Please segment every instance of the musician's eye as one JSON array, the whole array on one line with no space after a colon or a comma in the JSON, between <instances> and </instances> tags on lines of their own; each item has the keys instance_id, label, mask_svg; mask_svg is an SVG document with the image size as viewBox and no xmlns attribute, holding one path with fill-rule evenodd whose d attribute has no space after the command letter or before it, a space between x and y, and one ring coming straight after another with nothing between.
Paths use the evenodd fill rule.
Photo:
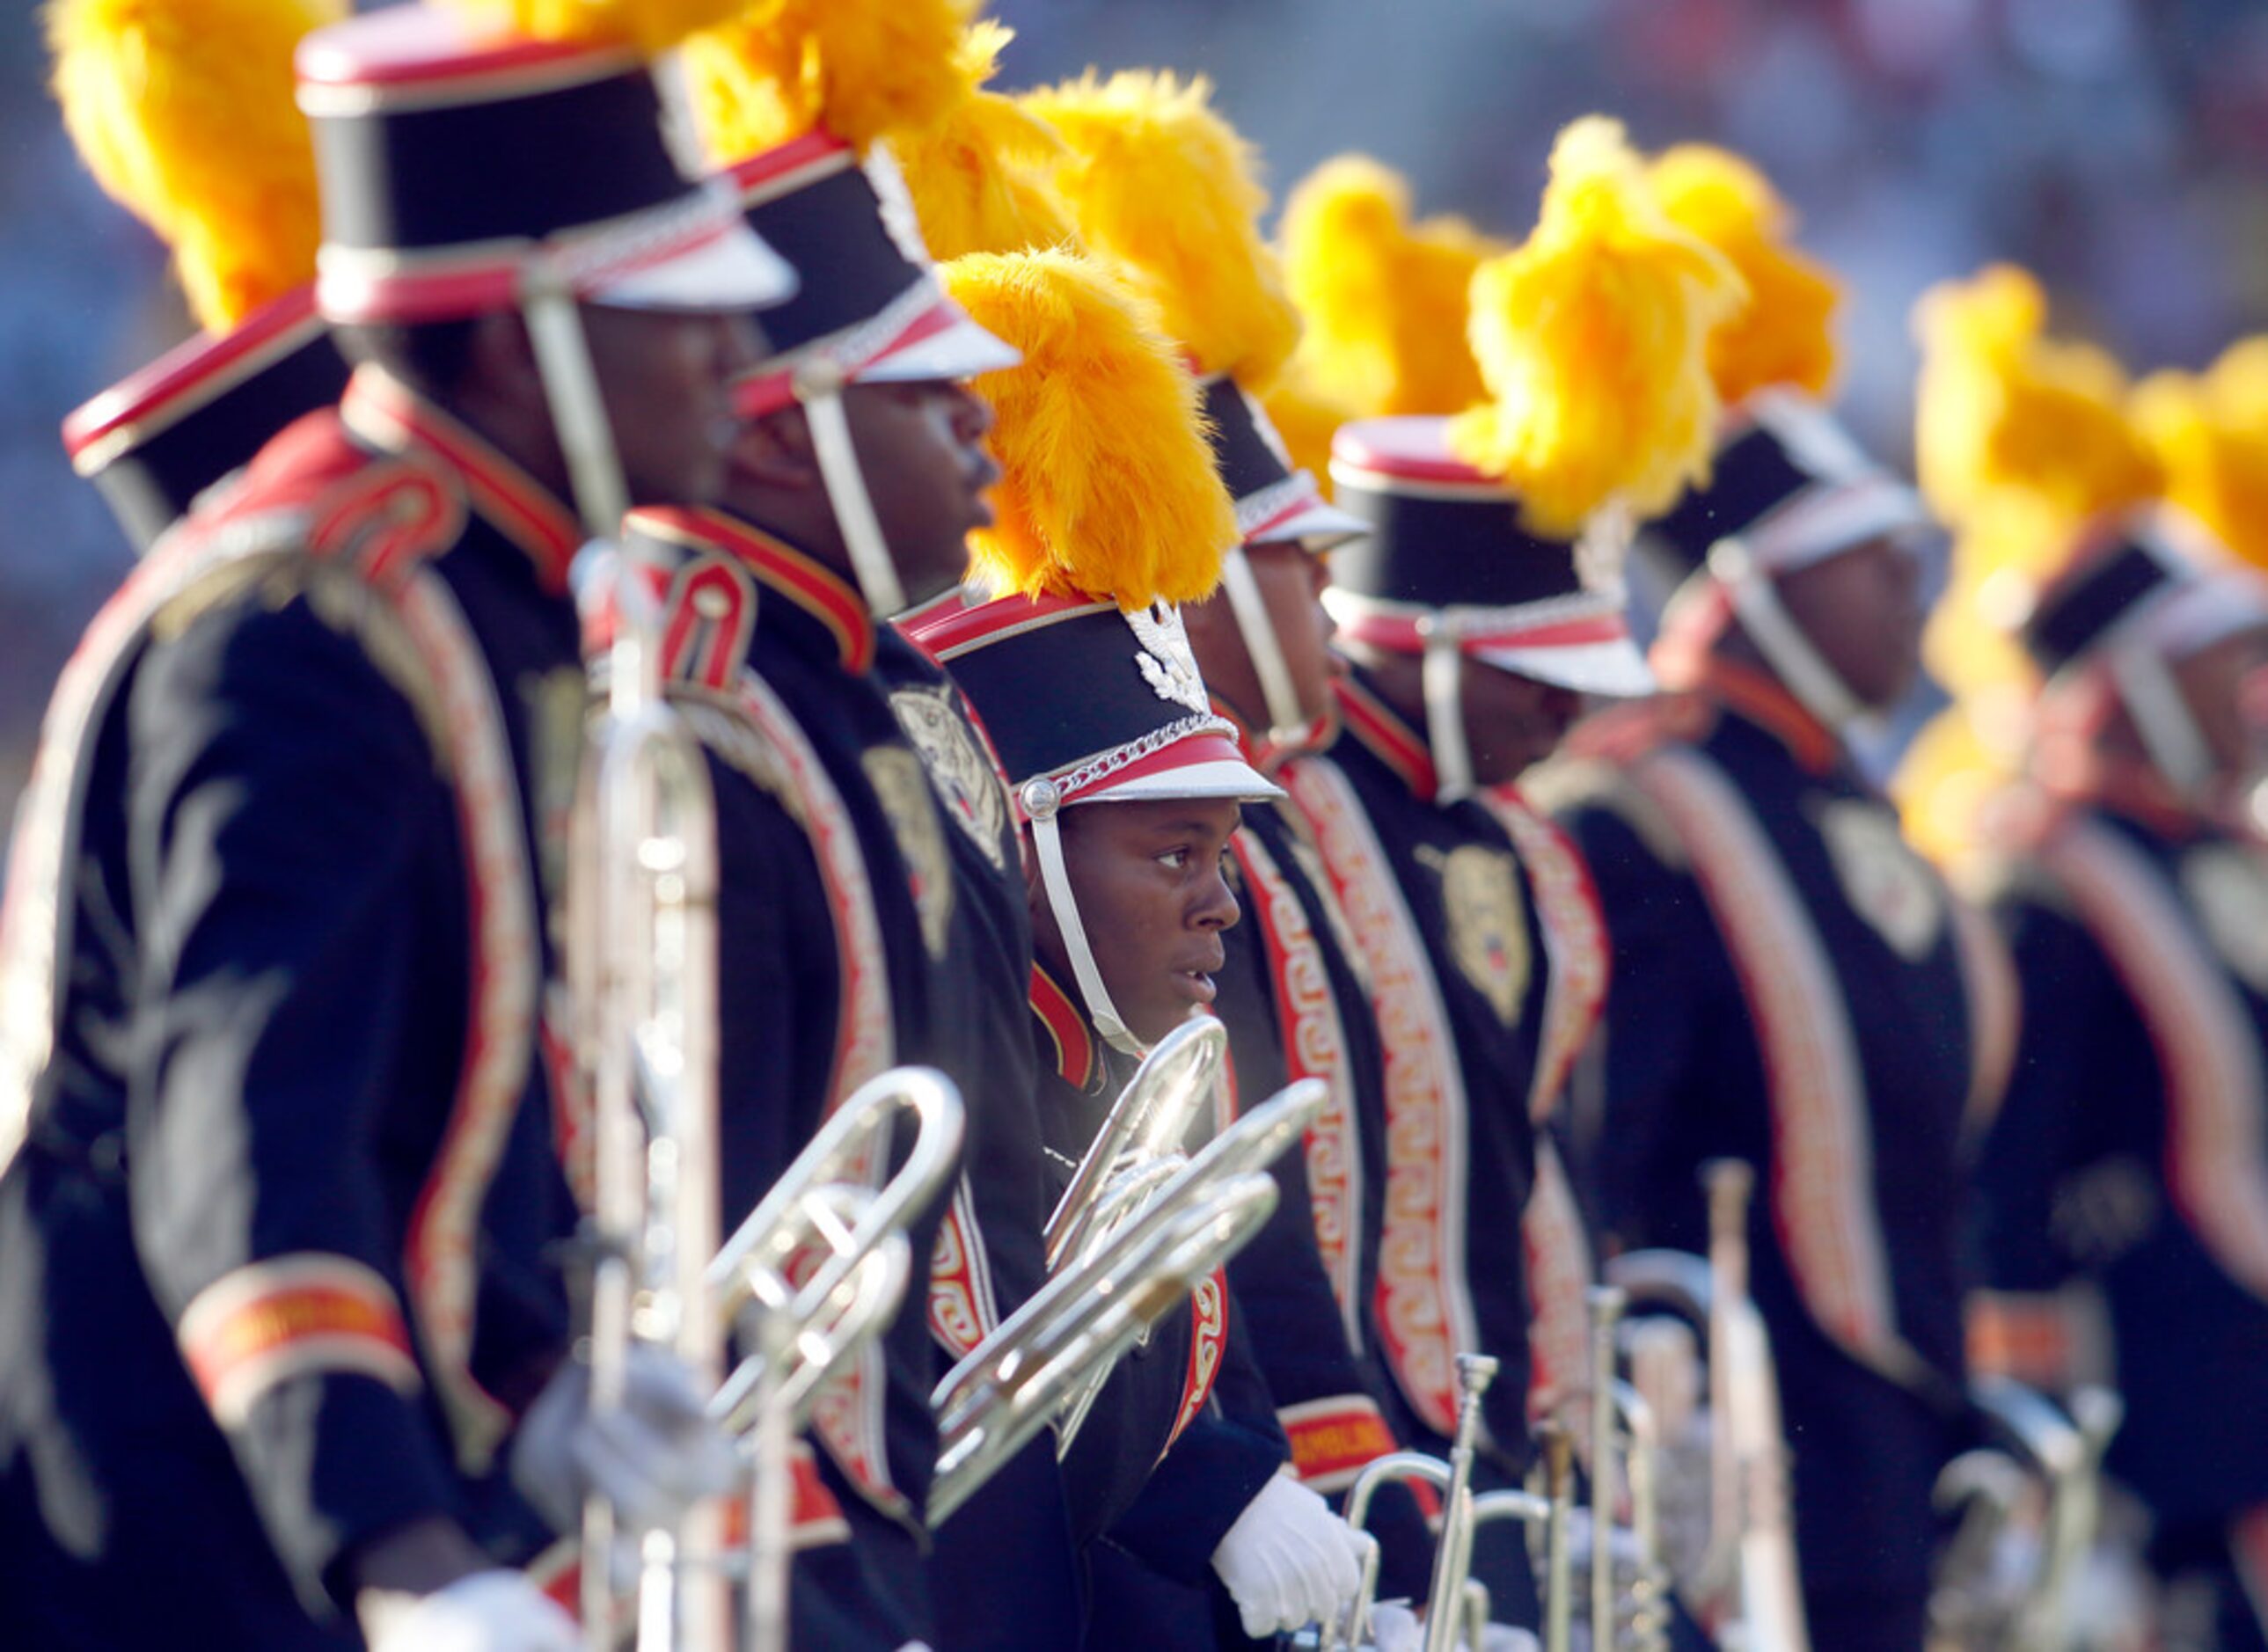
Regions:
<instances>
[{"instance_id":1,"label":"musician's eye","mask_svg":"<svg viewBox=\"0 0 2268 1652\"><path fill-rule=\"evenodd\" d=\"M1160 863L1174 871L1180 871L1188 866L1191 858L1191 851L1186 847L1180 847L1163 852L1155 857Z\"/></svg>"}]
</instances>

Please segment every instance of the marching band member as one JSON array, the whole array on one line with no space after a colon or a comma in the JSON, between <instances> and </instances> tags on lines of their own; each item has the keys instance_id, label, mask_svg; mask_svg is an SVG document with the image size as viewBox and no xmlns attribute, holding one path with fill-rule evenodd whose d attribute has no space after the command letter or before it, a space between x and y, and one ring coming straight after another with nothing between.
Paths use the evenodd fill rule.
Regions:
<instances>
[{"instance_id":1,"label":"marching band member","mask_svg":"<svg viewBox=\"0 0 2268 1652\"><path fill-rule=\"evenodd\" d=\"M2005 865L1998 908L2023 982L2024 1032L2008 1097L1986 1141L1977 1172L1984 1256L1992 1293L1973 1320L1980 1360L2050 1386L2069 1382L2083 1361L2059 1286L2080 1275L2099 1283L2106 1304L2112 1366L2127 1409L2105 1466L2139 1495L2154 1520L2150 1558L2170 1590L2161 1609L2170 1632L2184 1579L2207 1584L2216 1648L2268 1647L2259 1602L2268 1495L2268 1439L2247 1396L2268 1364L2268 1256L2254 1215L2268 1186L2260 1134L2263 1003L2255 913L2267 877L2242 793L2268 753L2243 709L2244 683L2268 663L2268 588L2182 520L2143 514L2112 522L2082 540L2024 621L2023 638L2045 679L2027 784L1985 811L1986 846Z\"/></svg>"},{"instance_id":2,"label":"marching band member","mask_svg":"<svg viewBox=\"0 0 2268 1652\"><path fill-rule=\"evenodd\" d=\"M1263 202L1250 148L1211 106L1207 84L1131 72L1027 93L1021 103L1063 135L1066 148L1054 177L1091 245L1118 260L1152 297L1198 374L1215 467L1234 502L1241 540L1224 554L1221 590L1183 610L1193 652L1218 709L1235 728L1247 760L1263 771L1325 738L1333 717L1327 614L1319 602L1329 549L1364 531L1363 522L1326 503L1312 474L1292 473L1256 392L1272 379L1297 340L1300 322L1255 221ZM1279 1159L1278 1213L1227 1270L1301 1481L1329 1496L1344 1491L1366 1462L1399 1444L1386 1420L1371 1303L1383 1206L1382 1063L1366 994L1340 938L1345 928L1287 804L1281 799L1248 807L1230 845L1240 901L1252 920L1228 929L1212 1011L1229 1029L1234 1092L1257 1100L1304 1076L1324 1078L1333 1099L1300 1153ZM1423 1597L1432 1547L1406 1487L1382 1493L1369 1524L1388 1539L1383 1592Z\"/></svg>"},{"instance_id":3,"label":"marching band member","mask_svg":"<svg viewBox=\"0 0 2268 1652\"><path fill-rule=\"evenodd\" d=\"M1443 1451L1456 1413L1454 1355L1478 1350L1505 1366L1486 1402L1484 1454L1496 1484L1520 1474L1527 1462L1531 1375L1542 1393L1580 1380L1586 1262L1580 1249L1533 1245L1527 1218L1539 1177L1537 1134L1582 1024L1581 961L1556 956L1541 911L1580 897L1580 867L1548 829L1518 837L1475 793L1511 781L1557 743L1583 693L1639 693L1651 682L1624 626L1617 563L1631 513L1661 510L1703 460L1712 399L1701 353L1708 327L1738 288L1719 259L1654 212L1618 127L1590 120L1562 133L1537 231L1521 249L1480 264L1470 283L1476 362L1500 400L1459 416L1366 419L1342 428L1333 447L1337 502L1371 528L1335 556L1329 603L1351 671L1337 686L1342 734L1329 752L1286 768L1367 973L1385 1056L1386 1215L1375 1307L1389 1368L1419 1448ZM1533 1622L1534 1585L1510 1531L1476 1567L1506 1615ZM1573 1303L1573 1341L1531 1331L1539 1302Z\"/></svg>"},{"instance_id":4,"label":"marching band member","mask_svg":"<svg viewBox=\"0 0 2268 1652\"><path fill-rule=\"evenodd\" d=\"M1578 1130L1600 1222L1613 1245L1707 1249L1699 1165L1713 1156L1747 1158L1768 1193L1749 1213L1755 1297L1771 1339L1793 1468L1794 1543L1813 1645L1912 1651L1921 1645L1936 1531L1931 1495L1938 1471L1962 1443L1965 1405L1957 1242L1963 1118L1997 1095L2008 1042L2007 964L1981 923L1905 843L1887 803L1857 769L1845 743L1857 717L1896 703L1918 669L1920 563L1909 541L1926 523L1917 497L1867 459L1788 378L1824 380L1823 345L1784 334L1824 326L1813 277L1807 301L1741 318L1717 334L1712 369L1736 405L1719 434L1711 479L1653 528L1653 547L1679 584L1653 658L1669 694L1579 730L1563 769L1540 788L1590 863L1613 947L1614 991ZM1684 217L1728 212L1742 234L1780 211L1762 182L1732 158L1687 151L1667 158L1655 176L1668 209ZM1756 278L1758 309L1786 282Z\"/></svg>"},{"instance_id":5,"label":"marching band member","mask_svg":"<svg viewBox=\"0 0 2268 1652\"><path fill-rule=\"evenodd\" d=\"M733 709L711 742L726 843L723 1022L727 1105L770 1138L728 1171L758 1191L837 1099L890 1061L923 1061L954 1077L971 1108L968 1173L935 1221L935 1263L892 1333L888 1450L843 1435L856 1407L821 1408L822 1471L851 1537L804 1555L798 1639L829 1646L925 1634L941 1647L1073 1644L1081 1612L1075 1557L1051 1441L1038 1441L933 1536L925 1531L920 1464L935 1451L927 1396L944 1369L1044 1281L1036 1083L1023 999L1030 966L1021 882L1000 784L942 675L887 622L959 584L995 467L980 445L991 415L959 381L1017 359L946 297L913 223L887 140L961 95L954 51L965 7L836 7L751 20L693 40L687 52L696 106L756 231L813 277L767 324L777 353L737 387L744 429L719 510L641 513L634 525L667 544L677 568L670 611L681 618L683 694L696 705L723 689Z\"/></svg>"},{"instance_id":6,"label":"marching band member","mask_svg":"<svg viewBox=\"0 0 2268 1652\"><path fill-rule=\"evenodd\" d=\"M1986 1285L1970 1311L1970 1349L1977 1364L2058 1392L2080 1381L2116 1383L2126 1408L2105 1467L2148 1511L2160 1632L2184 1644L2261 1648L2259 1509L2268 1494L2268 1448L2247 1396L2268 1362L2263 1252L2243 1215L2260 1194L2262 985L2250 930L2262 873L2251 787L2264 758L2249 685L2268 656L2268 586L2223 547L2257 525L2225 509L2258 476L2220 408L2236 350L2203 378L2162 374L2132 390L2116 363L2086 346L2042 336L2046 297L2026 275L2006 268L1933 290L1919 312L1926 355L1918 436L1932 498L1959 521L1962 590L2010 599L1970 603L1955 666L1981 721L1987 691L2021 684L2029 738L1959 834L2013 949L2022 994L2022 1032L2007 1096L1984 1142L1977 1172L1977 1226ZM1982 646L1986 629L2020 646L2032 677L2024 683ZM2139 503L2162 488L2207 514L2213 532L2179 510Z\"/></svg>"},{"instance_id":7,"label":"marching band member","mask_svg":"<svg viewBox=\"0 0 2268 1652\"><path fill-rule=\"evenodd\" d=\"M1241 804L1278 795L1238 752L1231 725L1212 712L1174 603L1208 593L1235 522L1196 422L1197 389L1146 308L1101 263L1057 253L965 257L948 268L949 286L975 315L1024 353L1023 367L977 381L999 415L992 443L1005 466L998 525L975 541L984 583L1008 594L924 612L913 632L949 671L991 737L1022 818L1037 957L1030 995L1047 1076L1041 1120L1066 1185L1137 1054L1214 997L1224 932L1240 917L1220 870ZM1218 1274L1127 1360L1095 1411L1118 1413L1099 1444L1083 1431L1067 1462L1091 1568L1090 1647L1216 1644L1217 1599L1255 1636L1297 1627L1336 1608L1357 1582L1354 1539L1318 1496L1283 1472L1289 1455L1259 1376L1236 1346L1238 1311Z\"/></svg>"},{"instance_id":8,"label":"marching band member","mask_svg":"<svg viewBox=\"0 0 2268 1652\"><path fill-rule=\"evenodd\" d=\"M554 966L548 913L580 738L580 680L566 565L586 530L560 501L571 480L519 297L532 271L551 270L580 330L634 497L706 496L722 480L725 380L752 353L747 312L785 295L785 268L681 176L663 143L655 81L626 39L546 44L408 7L316 31L298 46L298 101L313 125L325 243L317 305L360 363L339 407L305 417L262 449L238 484L159 541L97 620L58 689L11 870L5 946L8 1164L0 1208L10 1332L0 1374L0 1500L12 1638L44 1646L351 1644L354 1619L377 1646L570 1647L572 1624L509 1565L595 1490L637 1513L713 1490L717 1448L677 1368L656 1365L652 1402L586 1422L555 1258L575 1218L555 1151L545 1014ZM66 87L106 86L113 136L133 129L135 101L290 131L291 40L313 18L288 7L166 19L86 7L58 21ZM119 176L191 211L226 155L159 123L112 155ZM225 180L277 220L176 238L187 260L292 246L291 169Z\"/></svg>"}]
</instances>

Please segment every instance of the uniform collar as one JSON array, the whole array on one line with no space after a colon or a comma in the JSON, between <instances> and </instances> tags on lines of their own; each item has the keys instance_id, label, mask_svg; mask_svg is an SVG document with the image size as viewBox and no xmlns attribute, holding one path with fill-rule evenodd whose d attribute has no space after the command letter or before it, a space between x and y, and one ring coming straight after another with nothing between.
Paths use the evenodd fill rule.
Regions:
<instances>
[{"instance_id":1,"label":"uniform collar","mask_svg":"<svg viewBox=\"0 0 2268 1652\"><path fill-rule=\"evenodd\" d=\"M1099 1086L1103 1072L1100 1042L1083 1011L1040 963L1034 963L1028 997L1033 1012L1054 1045L1058 1076L1084 1094Z\"/></svg>"},{"instance_id":2,"label":"uniform collar","mask_svg":"<svg viewBox=\"0 0 2268 1652\"><path fill-rule=\"evenodd\" d=\"M1238 753L1248 765L1258 770L1268 753L1263 743L1256 738L1239 714L1217 694L1210 694L1209 699L1213 714L1229 724Z\"/></svg>"},{"instance_id":3,"label":"uniform collar","mask_svg":"<svg viewBox=\"0 0 2268 1652\"><path fill-rule=\"evenodd\" d=\"M1807 772L1822 775L1836 768L1843 756L1843 746L1837 736L1769 673L1709 654L1697 661L1692 671L1691 691L1764 731L1783 745Z\"/></svg>"},{"instance_id":4,"label":"uniform collar","mask_svg":"<svg viewBox=\"0 0 2268 1652\"><path fill-rule=\"evenodd\" d=\"M1431 803L1438 792L1438 775L1425 740L1380 696L1370 690L1359 667L1333 679L1342 729L1402 779L1416 797Z\"/></svg>"},{"instance_id":5,"label":"uniform collar","mask_svg":"<svg viewBox=\"0 0 2268 1652\"><path fill-rule=\"evenodd\" d=\"M742 518L715 510L696 509L675 513L679 531L698 539L744 568L770 599L758 603L757 630L779 634L789 644L826 657L848 675L863 675L874 665L875 625L863 599L850 584L809 554Z\"/></svg>"},{"instance_id":6,"label":"uniform collar","mask_svg":"<svg viewBox=\"0 0 2268 1652\"><path fill-rule=\"evenodd\" d=\"M2211 814L2188 803L2146 761L2093 751L2080 764L2035 763L2035 771L2043 790L2062 804L2093 808L2126 819L2161 839L2180 841L2213 833L2220 828Z\"/></svg>"},{"instance_id":7,"label":"uniform collar","mask_svg":"<svg viewBox=\"0 0 2268 1652\"><path fill-rule=\"evenodd\" d=\"M472 430L378 366L367 363L357 367L342 398L341 415L351 433L384 452L399 454L416 448L433 454L464 481L473 510L528 557L545 591L558 593L567 590L570 565L585 538L578 520L555 496Z\"/></svg>"}]
</instances>

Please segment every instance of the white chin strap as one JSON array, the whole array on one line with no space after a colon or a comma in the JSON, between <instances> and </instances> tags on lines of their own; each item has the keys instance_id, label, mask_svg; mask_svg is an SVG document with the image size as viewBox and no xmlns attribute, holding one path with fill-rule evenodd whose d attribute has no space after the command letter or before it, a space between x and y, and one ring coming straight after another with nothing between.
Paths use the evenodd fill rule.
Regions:
<instances>
[{"instance_id":1,"label":"white chin strap","mask_svg":"<svg viewBox=\"0 0 2268 1652\"><path fill-rule=\"evenodd\" d=\"M1417 624L1425 646L1422 665L1422 688L1427 718L1427 738L1436 774L1435 803L1445 805L1470 797L1475 789L1474 769L1466 731L1462 698L1463 660L1459 638L1437 615L1424 615Z\"/></svg>"},{"instance_id":2,"label":"white chin strap","mask_svg":"<svg viewBox=\"0 0 2268 1652\"><path fill-rule=\"evenodd\" d=\"M1076 984L1098 1033L1114 1048L1139 1057L1146 1047L1137 1039L1118 1015L1105 986L1078 909L1062 848L1058 819L1062 804L1060 789L1053 782L1042 778L1027 782L1018 795L1032 826L1034 841L1042 871L1043 887L1067 951Z\"/></svg>"},{"instance_id":3,"label":"white chin strap","mask_svg":"<svg viewBox=\"0 0 2268 1652\"><path fill-rule=\"evenodd\" d=\"M2165 659L2154 648L2130 646L2115 650L2110 660L2110 675L2151 764L2183 799L2194 804L2206 799L2217 771L2213 755Z\"/></svg>"},{"instance_id":4,"label":"white chin strap","mask_svg":"<svg viewBox=\"0 0 2268 1652\"><path fill-rule=\"evenodd\" d=\"M522 278L519 300L542 390L585 531L595 538L611 542L620 534L622 519L630 504L627 485L603 394L574 296L563 274L541 258L531 264Z\"/></svg>"},{"instance_id":5,"label":"white chin strap","mask_svg":"<svg viewBox=\"0 0 2268 1652\"><path fill-rule=\"evenodd\" d=\"M794 391L806 413L821 477L857 581L872 615L885 620L902 613L908 605L893 557L873 506L849 428L841 393L845 380L831 364L814 363L795 374Z\"/></svg>"},{"instance_id":6,"label":"white chin strap","mask_svg":"<svg viewBox=\"0 0 2268 1652\"><path fill-rule=\"evenodd\" d=\"M1270 725L1268 735L1270 745L1279 747L1295 746L1306 735L1311 718L1300 701L1273 624L1254 573L1241 545L1226 551L1221 569L1222 585L1244 645L1258 679Z\"/></svg>"},{"instance_id":7,"label":"white chin strap","mask_svg":"<svg viewBox=\"0 0 2268 1652\"><path fill-rule=\"evenodd\" d=\"M1758 565L1745 545L1737 538L1726 538L1712 546L1707 562L1707 571L1727 590L1735 618L1788 691L1826 726L1842 735L1867 714L1865 708L1781 605L1770 574Z\"/></svg>"}]
</instances>

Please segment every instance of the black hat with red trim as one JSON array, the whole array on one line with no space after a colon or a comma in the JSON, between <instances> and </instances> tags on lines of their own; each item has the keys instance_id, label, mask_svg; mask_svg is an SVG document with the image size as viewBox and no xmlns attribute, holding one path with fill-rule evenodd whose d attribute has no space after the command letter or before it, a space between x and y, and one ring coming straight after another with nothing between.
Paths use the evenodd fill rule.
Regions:
<instances>
[{"instance_id":1,"label":"black hat with red trim","mask_svg":"<svg viewBox=\"0 0 2268 1652\"><path fill-rule=\"evenodd\" d=\"M2181 657L2235 632L2268 622L2268 591L2257 573L2240 563L2191 518L2169 507L2139 509L2099 518L2078 536L2058 574L2029 596L2015 633L2041 672L2049 677L2131 639L2167 657Z\"/></svg>"},{"instance_id":2,"label":"black hat with red trim","mask_svg":"<svg viewBox=\"0 0 2268 1652\"><path fill-rule=\"evenodd\" d=\"M1708 334L1740 290L1725 261L1664 217L1617 123L1591 116L1569 125L1555 143L1539 222L1525 244L1479 263L1471 279L1469 314L1443 319L1466 331L1491 400L1449 416L1411 415L1342 425L1334 438L1331 467L1336 502L1370 529L1335 558L1329 604L1346 641L1425 658L1427 738L1444 801L1468 794L1475 780L1464 730L1462 674L1466 659L1582 693L1625 695L1646 692L1653 682L1626 629L1621 564L1633 522L1667 509L1705 466L1717 404L1705 360Z\"/></svg>"},{"instance_id":3,"label":"black hat with red trim","mask_svg":"<svg viewBox=\"0 0 2268 1652\"><path fill-rule=\"evenodd\" d=\"M210 487L246 463L286 422L338 399L348 369L314 311L311 288L319 231L313 158L306 124L293 103L292 55L313 23L336 6L301 0L234 0L225 7L173 0L123 7L98 0L59 0L47 12L56 99L76 148L104 188L166 242L182 291L204 332L83 404L63 420L63 440L77 472L96 484L136 548L145 549Z\"/></svg>"},{"instance_id":4,"label":"black hat with red trim","mask_svg":"<svg viewBox=\"0 0 2268 1652\"><path fill-rule=\"evenodd\" d=\"M195 337L82 405L63 421L63 440L77 473L93 482L138 550L144 549L189 510L200 494L249 461L276 431L299 415L335 403L347 381L348 367L314 309L311 289L303 288L258 310L229 334Z\"/></svg>"},{"instance_id":5,"label":"black hat with red trim","mask_svg":"<svg viewBox=\"0 0 2268 1652\"><path fill-rule=\"evenodd\" d=\"M832 0L831 4L747 18L693 38L685 52L688 80L709 149L729 163L724 177L754 231L808 276L794 297L764 318L771 354L736 387L739 411L753 419L793 405L804 407L815 454L856 578L872 612L887 618L907 606L894 559L877 520L839 396L846 385L959 380L1014 365L1016 353L970 319L940 288L907 189L886 144L891 130L934 122L971 91L959 56L968 7L960 0Z\"/></svg>"},{"instance_id":6,"label":"black hat with red trim","mask_svg":"<svg viewBox=\"0 0 2268 1652\"><path fill-rule=\"evenodd\" d=\"M1674 510L1648 525L1647 537L1672 563L1687 573L1713 561L1720 547L1735 542L1744 560L1764 573L1779 575L1829 558L1879 537L1914 534L1926 530L1932 520L1918 493L1864 452L1827 409L1794 389L1777 388L1756 392L1727 414L1721 427L1708 485L1689 492Z\"/></svg>"},{"instance_id":7,"label":"black hat with red trim","mask_svg":"<svg viewBox=\"0 0 2268 1652\"><path fill-rule=\"evenodd\" d=\"M974 536L976 569L998 597L963 594L933 605L904 621L909 634L946 665L990 736L1031 835L1042 881L1089 1013L1105 1039L1126 1049L1136 1042L1109 1001L1071 890L1057 823L1063 809L1099 804L1197 798L1261 801L1282 796L1241 754L1233 725L1214 711L1175 605L1209 595L1236 532L1233 511L1198 428L1197 387L1178 349L1157 330L1155 314L1100 261L1062 252L967 257L946 267L947 288L980 324L1020 352L1020 366L975 381L997 413L990 444L1003 466L996 526Z\"/></svg>"},{"instance_id":8,"label":"black hat with red trim","mask_svg":"<svg viewBox=\"0 0 2268 1652\"><path fill-rule=\"evenodd\" d=\"M1507 672L1587 694L1628 696L1648 693L1654 681L1628 629L1620 569L1627 518L1609 512L1594 517L1573 540L1543 536L1521 525L1517 495L1454 452L1446 417L1405 415L1350 422L1334 437L1332 474L1337 502L1369 530L1335 555L1329 603L1345 638L1395 653L1421 653L1437 641L1454 641L1462 653Z\"/></svg>"},{"instance_id":9,"label":"black hat with red trim","mask_svg":"<svg viewBox=\"0 0 2268 1652\"><path fill-rule=\"evenodd\" d=\"M727 194L695 182L671 148L660 83L644 55L630 46L534 40L493 31L433 5L403 4L366 14L312 33L298 51L298 99L313 131L324 222L316 302L333 322L414 323L468 317L519 306L534 280L555 281L574 297L594 305L694 312L750 312L784 298L794 288L794 272L750 232Z\"/></svg>"}]
</instances>

